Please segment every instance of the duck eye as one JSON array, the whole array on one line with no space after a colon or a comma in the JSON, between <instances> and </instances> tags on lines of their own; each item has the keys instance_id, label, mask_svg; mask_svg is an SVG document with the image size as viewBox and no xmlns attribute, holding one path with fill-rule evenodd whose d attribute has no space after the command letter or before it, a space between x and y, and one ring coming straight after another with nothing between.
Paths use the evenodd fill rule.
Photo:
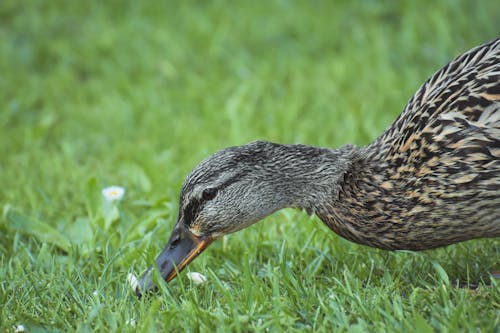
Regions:
<instances>
[{"instance_id":1,"label":"duck eye","mask_svg":"<svg viewBox=\"0 0 500 333\"><path fill-rule=\"evenodd\" d=\"M202 194L202 198L205 200L211 200L215 197L217 193L217 189L213 188L208 188L204 190L203 190Z\"/></svg>"}]
</instances>

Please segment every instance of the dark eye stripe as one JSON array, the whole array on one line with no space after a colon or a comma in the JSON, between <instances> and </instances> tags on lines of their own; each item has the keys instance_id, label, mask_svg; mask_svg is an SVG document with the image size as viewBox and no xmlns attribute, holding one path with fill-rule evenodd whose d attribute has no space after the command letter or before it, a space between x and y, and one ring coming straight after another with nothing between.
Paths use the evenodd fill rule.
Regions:
<instances>
[{"instance_id":1,"label":"dark eye stripe","mask_svg":"<svg viewBox=\"0 0 500 333\"><path fill-rule=\"evenodd\" d=\"M184 218L184 223L188 228L196 218L199 213L207 200L195 198L193 198L186 206L183 212ZM239 180L243 175L240 173L228 179L216 189L214 188L213 190L219 191L225 188Z\"/></svg>"},{"instance_id":2,"label":"dark eye stripe","mask_svg":"<svg viewBox=\"0 0 500 333\"><path fill-rule=\"evenodd\" d=\"M191 224L195 219L195 218L198 214L202 206L200 203L201 202L197 199L193 199L186 207L184 210L184 221L185 225L189 227Z\"/></svg>"}]
</instances>

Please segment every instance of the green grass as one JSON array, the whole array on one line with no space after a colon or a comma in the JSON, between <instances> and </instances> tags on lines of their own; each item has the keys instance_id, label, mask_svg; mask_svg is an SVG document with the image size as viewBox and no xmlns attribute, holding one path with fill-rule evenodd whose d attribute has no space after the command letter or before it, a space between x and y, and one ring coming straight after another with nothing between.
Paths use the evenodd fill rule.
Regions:
<instances>
[{"instance_id":1,"label":"green grass","mask_svg":"<svg viewBox=\"0 0 500 333\"><path fill-rule=\"evenodd\" d=\"M12 327L23 323L28 331L216 331L423 332L432 329L445 332L500 330L500 294L498 281L488 287L489 270L500 268L500 248L497 240L478 240L425 252L385 252L350 243L331 233L318 219L287 209L248 229L216 242L187 269L205 274L209 282L194 287L183 273L169 285L161 284L161 293L137 300L126 282L128 272L141 273L153 260L163 246L176 217L178 195L184 176L202 159L218 149L257 139L335 147L348 143L367 144L395 119L412 93L432 73L456 55L497 36L500 19L497 1L435 1L430 4L411 1L282 1L242 2L205 1L154 2L132 1L126 6L118 2L78 1L0 1L0 202L4 213L0 219L0 331L12 332ZM119 206L119 218L110 219L102 206L101 189L113 183L127 188L126 198ZM481 283L477 291L453 287L455 280Z\"/></svg>"}]
</instances>

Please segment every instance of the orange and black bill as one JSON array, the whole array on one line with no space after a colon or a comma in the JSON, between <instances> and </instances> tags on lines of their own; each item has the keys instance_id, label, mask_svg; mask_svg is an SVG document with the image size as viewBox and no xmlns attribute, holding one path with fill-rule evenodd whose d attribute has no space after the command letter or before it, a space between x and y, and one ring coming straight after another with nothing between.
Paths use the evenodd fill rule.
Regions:
<instances>
[{"instance_id":1,"label":"orange and black bill","mask_svg":"<svg viewBox=\"0 0 500 333\"><path fill-rule=\"evenodd\" d=\"M174 278L178 272L179 272L200 254L212 241L211 237L204 238L198 237L192 233L183 226L177 225L172 232L170 239L164 249L156 260L156 264L163 279L168 282ZM153 267L149 267L141 278L135 291L137 296L140 297L146 292L157 289L152 280L152 271Z\"/></svg>"}]
</instances>

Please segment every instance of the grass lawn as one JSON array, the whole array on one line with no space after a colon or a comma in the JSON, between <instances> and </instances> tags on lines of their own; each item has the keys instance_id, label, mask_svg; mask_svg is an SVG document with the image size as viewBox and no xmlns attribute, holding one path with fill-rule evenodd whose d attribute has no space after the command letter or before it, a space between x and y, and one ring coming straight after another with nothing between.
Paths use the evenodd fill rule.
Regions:
<instances>
[{"instance_id":1,"label":"grass lawn","mask_svg":"<svg viewBox=\"0 0 500 333\"><path fill-rule=\"evenodd\" d=\"M425 252L388 252L353 244L332 233L319 219L294 210L284 210L247 229L217 241L185 270L205 274L208 280L203 285L193 285L184 272L169 284L161 283L160 293L138 300L127 283L127 273L139 274L151 264L166 242L177 213L179 190L185 176L200 160L222 147L242 144L256 139L334 147L350 143L366 145L393 121L422 82L453 57L498 35L500 18L497 1L362 1L177 1L129 1L26 1L2 0L0 6L0 332L12 332L21 323L28 332L86 331L195 332L277 332L281 331L356 332L500 331L500 283L490 280L488 271L500 268L500 244L498 240L477 240ZM104 205L101 190L111 184L126 187L125 199L114 207ZM456 280L480 284L476 290L454 288Z\"/></svg>"}]
</instances>

